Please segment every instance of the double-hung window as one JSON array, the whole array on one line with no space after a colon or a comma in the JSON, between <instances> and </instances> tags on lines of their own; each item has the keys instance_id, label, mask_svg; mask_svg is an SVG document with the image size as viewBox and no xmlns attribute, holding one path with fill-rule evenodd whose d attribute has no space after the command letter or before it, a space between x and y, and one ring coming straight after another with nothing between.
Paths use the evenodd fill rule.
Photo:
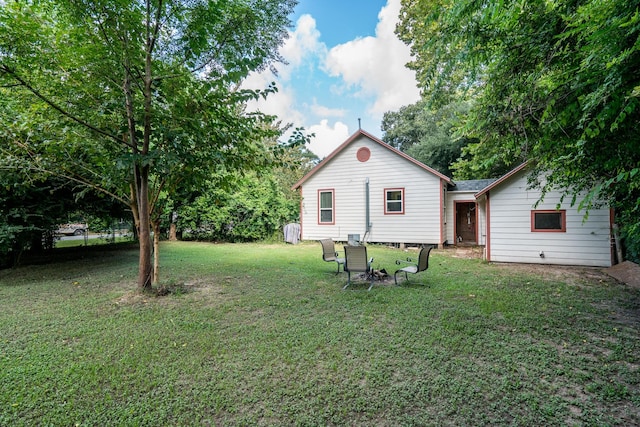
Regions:
<instances>
[{"instance_id":1,"label":"double-hung window","mask_svg":"<svg viewBox=\"0 0 640 427\"><path fill-rule=\"evenodd\" d=\"M318 190L318 223L328 225L335 224L335 204L334 189L328 189L326 190Z\"/></svg>"},{"instance_id":2,"label":"double-hung window","mask_svg":"<svg viewBox=\"0 0 640 427\"><path fill-rule=\"evenodd\" d=\"M535 210L531 212L531 232L566 232L566 210Z\"/></svg>"},{"instance_id":3,"label":"double-hung window","mask_svg":"<svg viewBox=\"0 0 640 427\"><path fill-rule=\"evenodd\" d=\"M390 189L385 189L385 214L405 214L404 188L392 188Z\"/></svg>"}]
</instances>

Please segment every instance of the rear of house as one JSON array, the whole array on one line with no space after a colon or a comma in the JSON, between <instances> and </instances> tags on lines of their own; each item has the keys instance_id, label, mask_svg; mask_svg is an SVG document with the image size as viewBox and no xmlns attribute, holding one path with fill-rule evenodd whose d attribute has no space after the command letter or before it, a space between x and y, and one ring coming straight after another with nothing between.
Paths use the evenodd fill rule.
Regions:
<instances>
[{"instance_id":1,"label":"rear of house","mask_svg":"<svg viewBox=\"0 0 640 427\"><path fill-rule=\"evenodd\" d=\"M293 187L300 189L302 198L300 216L303 240L316 240L324 238L331 238L337 241L348 241L350 236L358 235L360 240L368 242L434 244L441 245L444 241L444 188L451 181L447 177L424 165L360 129Z\"/></svg>"},{"instance_id":2,"label":"rear of house","mask_svg":"<svg viewBox=\"0 0 640 427\"><path fill-rule=\"evenodd\" d=\"M483 246L487 261L590 266L612 266L611 227L611 213L609 209L591 209L587 218L568 202L561 203L561 192L548 192L540 204L541 190L528 188L526 163L498 179L453 182L445 176L363 131L359 130L293 186L301 192L300 222L302 240L318 240L328 238L343 242L355 240L373 243L456 245Z\"/></svg>"}]
</instances>

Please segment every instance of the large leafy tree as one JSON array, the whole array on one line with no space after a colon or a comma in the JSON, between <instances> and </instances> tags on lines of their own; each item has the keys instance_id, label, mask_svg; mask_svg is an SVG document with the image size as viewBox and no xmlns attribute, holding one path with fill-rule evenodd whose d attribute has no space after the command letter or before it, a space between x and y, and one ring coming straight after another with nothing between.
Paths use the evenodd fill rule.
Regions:
<instances>
[{"instance_id":1,"label":"large leafy tree","mask_svg":"<svg viewBox=\"0 0 640 427\"><path fill-rule=\"evenodd\" d=\"M480 140L466 152L476 156L461 169L482 174L500 167L530 159L539 171L550 171L545 187L566 188L568 195L588 194L582 200L583 207L587 208L600 200L606 200L616 207L630 242L640 240L640 144L639 140L640 82L640 2L636 0L508 1L483 0L403 0L398 34L412 49L416 60L409 65L417 72L425 97L437 106L461 97L474 97L474 108L466 126L466 133Z\"/></svg>"},{"instance_id":2,"label":"large leafy tree","mask_svg":"<svg viewBox=\"0 0 640 427\"><path fill-rule=\"evenodd\" d=\"M167 195L193 188L212 174L269 164L274 158L262 142L275 138L279 131L269 125L272 119L260 114L246 114L242 106L247 100L266 95L276 89L271 87L262 92L238 90L239 84L248 74L280 60L276 50L287 35L286 29L295 0L131 0L36 0L30 1L6 1L0 11L0 82L7 96L19 99L12 120L5 120L3 134L7 153L23 160L32 171L51 174L100 191L130 206L138 231L140 246L138 287L149 289L155 277L151 264L151 226L159 224L158 214Z\"/></svg>"},{"instance_id":3,"label":"large leafy tree","mask_svg":"<svg viewBox=\"0 0 640 427\"><path fill-rule=\"evenodd\" d=\"M291 187L319 162L318 158L303 145L281 147L279 155L280 163L271 168L249 173L236 173L223 176L213 176L196 192L190 192L189 198L173 206L176 234L191 239L238 241L250 241L275 238L282 235L282 228L286 223L299 221L300 194Z\"/></svg>"},{"instance_id":4,"label":"large leafy tree","mask_svg":"<svg viewBox=\"0 0 640 427\"><path fill-rule=\"evenodd\" d=\"M438 109L432 110L426 100L421 100L414 104L402 107L398 111L385 113L382 121L383 141L408 154L414 158L448 176L452 175L451 165L458 160L462 153L462 149L474 141L457 135L457 128L468 113L470 104L463 102L453 102Z\"/></svg>"},{"instance_id":5,"label":"large leafy tree","mask_svg":"<svg viewBox=\"0 0 640 427\"><path fill-rule=\"evenodd\" d=\"M232 193L221 188L213 182L203 188L204 191L188 204L178 209L178 228L182 231L187 231L187 238L203 240L252 241L272 238L282 233L282 226L288 222L292 222L298 217L299 201L289 197L278 184L276 175L271 173L259 176L255 173L234 174L235 178Z\"/></svg>"}]
</instances>

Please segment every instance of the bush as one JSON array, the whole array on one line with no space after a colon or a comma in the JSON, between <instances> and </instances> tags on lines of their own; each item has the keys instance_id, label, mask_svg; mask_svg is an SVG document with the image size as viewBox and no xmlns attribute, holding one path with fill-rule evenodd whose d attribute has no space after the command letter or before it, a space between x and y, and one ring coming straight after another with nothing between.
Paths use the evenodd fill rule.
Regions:
<instances>
[{"instance_id":1,"label":"bush","mask_svg":"<svg viewBox=\"0 0 640 427\"><path fill-rule=\"evenodd\" d=\"M187 240L197 240L243 242L272 239L281 232L283 226L288 222L295 221L298 216L299 200L279 187L273 176L259 176L252 174L240 178L231 190L218 187L210 188L192 202L178 210L178 228L183 231L183 238Z\"/></svg>"}]
</instances>

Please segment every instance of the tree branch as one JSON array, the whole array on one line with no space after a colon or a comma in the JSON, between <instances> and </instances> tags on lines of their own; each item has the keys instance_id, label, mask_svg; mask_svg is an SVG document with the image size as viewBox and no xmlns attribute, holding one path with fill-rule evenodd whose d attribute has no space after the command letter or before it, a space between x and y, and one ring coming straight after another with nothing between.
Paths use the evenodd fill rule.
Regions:
<instances>
[{"instance_id":1,"label":"tree branch","mask_svg":"<svg viewBox=\"0 0 640 427\"><path fill-rule=\"evenodd\" d=\"M39 166L34 165L26 168L26 169L64 179L70 182L74 182L89 188L93 189L129 206L130 202L122 196L118 196L117 194L87 180L85 180L81 177L77 177L66 173L63 169L52 170ZM23 171L25 168L2 167L3 170L18 170Z\"/></svg>"},{"instance_id":2,"label":"tree branch","mask_svg":"<svg viewBox=\"0 0 640 427\"><path fill-rule=\"evenodd\" d=\"M25 87L30 92L38 98L67 118L99 134L124 145L131 147L129 143L110 133L96 127L59 106L22 78L13 70L5 65L0 65L0 69L9 74L16 80L19 82L19 86Z\"/></svg>"}]
</instances>

